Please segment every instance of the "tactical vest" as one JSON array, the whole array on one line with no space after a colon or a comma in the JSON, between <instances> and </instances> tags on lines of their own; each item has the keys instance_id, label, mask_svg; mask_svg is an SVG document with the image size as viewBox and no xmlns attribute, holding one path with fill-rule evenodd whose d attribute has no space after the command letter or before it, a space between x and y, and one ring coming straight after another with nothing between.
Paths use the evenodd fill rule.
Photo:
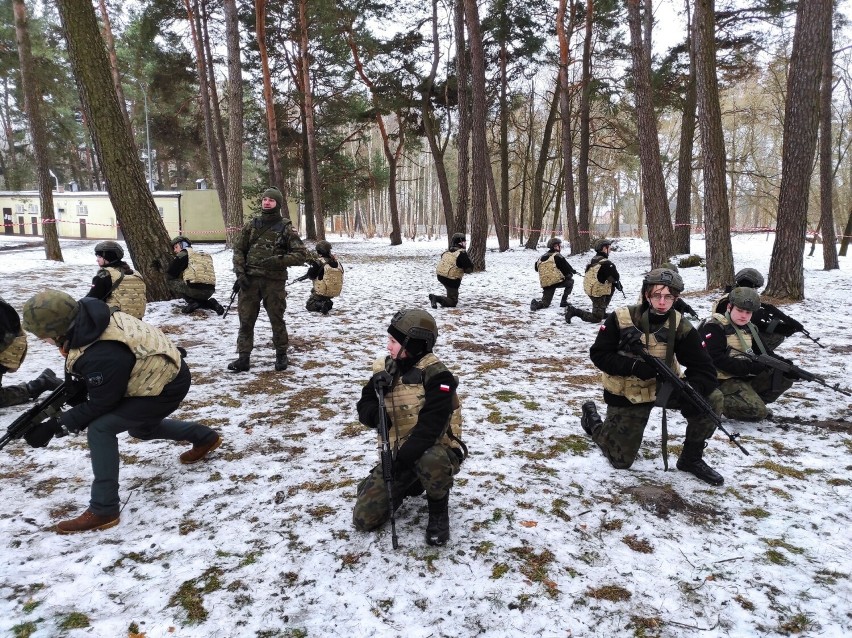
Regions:
<instances>
[{"instance_id":1,"label":"tactical vest","mask_svg":"<svg viewBox=\"0 0 852 638\"><path fill-rule=\"evenodd\" d=\"M458 256L462 252L459 250L453 250L451 249L444 252L441 256L436 269L437 275L456 280L462 280L464 271L456 265Z\"/></svg>"},{"instance_id":2,"label":"tactical vest","mask_svg":"<svg viewBox=\"0 0 852 638\"><path fill-rule=\"evenodd\" d=\"M183 280L188 284L199 284L215 286L216 280L212 256L200 251L196 252L191 248L186 248L188 259L188 265L182 274Z\"/></svg>"},{"instance_id":3,"label":"tactical vest","mask_svg":"<svg viewBox=\"0 0 852 638\"><path fill-rule=\"evenodd\" d=\"M178 375L181 365L181 356L176 346L157 328L122 312L113 312L110 318L109 324L102 334L93 342L81 347L71 349L67 356L65 368L67 373L71 373L76 362L92 344L98 341L118 341L128 346L136 359L124 397L150 397L160 395L166 385Z\"/></svg>"},{"instance_id":4,"label":"tactical vest","mask_svg":"<svg viewBox=\"0 0 852 638\"><path fill-rule=\"evenodd\" d=\"M613 287L612 283L608 281L603 283L599 281L597 276L602 264L609 261L606 257L595 256L591 261L585 273L583 285L585 293L590 297L598 297L607 296L612 294Z\"/></svg>"},{"instance_id":5,"label":"tactical vest","mask_svg":"<svg viewBox=\"0 0 852 638\"><path fill-rule=\"evenodd\" d=\"M555 254L542 256L539 261L538 266L538 271L540 283L542 288L554 285L565 281L565 276L556 265L555 260Z\"/></svg>"},{"instance_id":6,"label":"tactical vest","mask_svg":"<svg viewBox=\"0 0 852 638\"><path fill-rule=\"evenodd\" d=\"M323 264L323 275L322 279L315 279L313 283L313 290L316 294L331 298L338 297L342 291L343 279L343 268L339 261L336 268L330 265L330 259L322 256L320 260Z\"/></svg>"},{"instance_id":7,"label":"tactical vest","mask_svg":"<svg viewBox=\"0 0 852 638\"><path fill-rule=\"evenodd\" d=\"M395 381L394 386L385 395L385 406L392 423L389 428L389 438L392 449L397 444L401 445L407 440L418 420L419 414L425 403L425 384L431 377L448 370L433 353L427 353L412 368ZM462 428L461 405L455 390L451 388L453 405L453 411L444 432L435 442L448 447L461 449L459 442L448 436L448 431L457 439L461 439ZM387 369L392 360L386 357L377 359L373 365L373 374ZM381 434L379 440L381 444Z\"/></svg>"},{"instance_id":8,"label":"tactical vest","mask_svg":"<svg viewBox=\"0 0 852 638\"><path fill-rule=\"evenodd\" d=\"M612 394L625 397L633 404L654 402L656 398L656 378L642 380L635 376L619 376L602 373L602 382L605 389ZM669 321L664 322L657 331L649 334L649 343L645 344L646 348L650 354L665 361L668 339L675 339L680 328L682 315L672 309L675 314L675 335L669 335ZM627 306L615 309L615 315L618 321L621 339L632 332L641 333L634 323L630 313L638 306ZM670 367L677 375L681 377L681 370L677 360L673 358Z\"/></svg>"},{"instance_id":9,"label":"tactical vest","mask_svg":"<svg viewBox=\"0 0 852 638\"><path fill-rule=\"evenodd\" d=\"M729 296L730 295L726 294L719 298L714 302L713 301L710 310L711 314L715 314L717 312L716 309L720 303L724 300L727 306Z\"/></svg>"},{"instance_id":10,"label":"tactical vest","mask_svg":"<svg viewBox=\"0 0 852 638\"><path fill-rule=\"evenodd\" d=\"M25 333L22 329L9 346L0 352L0 365L4 366L9 372L14 372L18 370L26 355L27 351L27 338Z\"/></svg>"},{"instance_id":11,"label":"tactical vest","mask_svg":"<svg viewBox=\"0 0 852 638\"><path fill-rule=\"evenodd\" d=\"M732 322L723 314L714 313L708 321L710 323L715 323L723 327L726 338L727 345L732 348L739 351L751 351L753 347L753 341L750 332L747 328L743 329L737 330ZM720 380L727 380L735 376L717 368L717 378ZM733 352L730 356L741 357L745 355L737 355Z\"/></svg>"},{"instance_id":12,"label":"tactical vest","mask_svg":"<svg viewBox=\"0 0 852 638\"><path fill-rule=\"evenodd\" d=\"M104 301L110 306L116 307L121 311L139 319L143 318L146 308L146 286L144 280L136 273L124 275L119 284ZM111 279L111 285L115 286L117 281L122 277L122 268L110 266L105 268Z\"/></svg>"}]
</instances>

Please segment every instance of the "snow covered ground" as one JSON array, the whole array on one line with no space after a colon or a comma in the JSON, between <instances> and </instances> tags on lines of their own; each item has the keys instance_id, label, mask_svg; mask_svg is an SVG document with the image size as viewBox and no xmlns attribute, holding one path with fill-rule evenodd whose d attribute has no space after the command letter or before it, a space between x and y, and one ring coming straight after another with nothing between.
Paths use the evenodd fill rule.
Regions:
<instances>
[{"instance_id":1,"label":"snow covered ground","mask_svg":"<svg viewBox=\"0 0 852 638\"><path fill-rule=\"evenodd\" d=\"M327 317L305 311L309 281L289 287L290 369L276 374L268 321L261 311L251 372L235 376L224 369L234 355L238 316L181 315L176 301L149 304L146 318L186 348L195 383L176 417L198 420L222 431L225 444L204 463L184 468L177 459L186 446L121 438L121 523L108 531L63 537L48 531L52 523L85 510L91 477L85 437L67 437L36 451L17 440L3 449L0 470L0 633L13 636L260 636L547 636L847 636L852 634L852 486L852 412L850 399L811 383L798 383L774 406L775 420L756 424L725 422L752 454L746 457L717 432L704 458L727 479L715 489L682 472L663 472L658 410L652 414L640 457L629 471L613 470L579 428L580 403L602 397L588 349L598 326L577 321L567 326L557 306L530 314L529 300L540 295L533 263L540 251L487 252L487 271L464 278L459 308L434 311L440 331L436 353L460 378L465 438L471 452L451 494L452 540L443 548L425 546L426 501L410 498L398 512L399 550L392 551L389 530L360 534L350 524L356 484L378 460L374 433L358 424L354 407L374 357L383 355L389 318L402 306L428 308L427 294L441 292L433 271L444 241L409 242L392 248L384 241L330 239L346 270L344 293ZM826 345L824 350L797 334L778 351L849 389L851 261L841 257L841 271L823 272L820 251L805 260L807 301L784 307ZM62 241L65 263L46 262L40 245L0 253L2 296L19 310L27 297L48 286L84 296L96 268L92 241ZM650 258L646 243L624 238L613 252L629 303L635 300ZM64 363L56 349L32 337L23 370L3 378L9 384L31 379L47 366L59 371ZM772 236L734 236L736 266L768 270ZM689 304L706 312L718 293L704 293L704 270L682 269ZM210 244L220 282L218 299L225 304L233 281L230 252L220 244ZM684 420L670 412L671 465L682 443ZM571 302L590 308L578 279ZM0 409L3 428L24 408ZM589 254L568 259L580 271ZM704 254L703 240L693 239L693 253ZM17 241L0 237L0 248Z\"/></svg>"}]
</instances>

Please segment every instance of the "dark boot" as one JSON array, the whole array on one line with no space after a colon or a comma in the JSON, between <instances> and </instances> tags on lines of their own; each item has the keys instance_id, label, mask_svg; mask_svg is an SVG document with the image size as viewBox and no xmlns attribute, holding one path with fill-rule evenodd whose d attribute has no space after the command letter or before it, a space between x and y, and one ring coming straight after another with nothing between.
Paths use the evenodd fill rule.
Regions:
<instances>
[{"instance_id":1,"label":"dark boot","mask_svg":"<svg viewBox=\"0 0 852 638\"><path fill-rule=\"evenodd\" d=\"M426 530L426 542L430 545L444 545L450 538L448 507L448 493L444 498L437 500L428 499L429 518Z\"/></svg>"},{"instance_id":2,"label":"dark boot","mask_svg":"<svg viewBox=\"0 0 852 638\"><path fill-rule=\"evenodd\" d=\"M25 384L31 399L35 399L44 392L50 390L54 390L62 384L62 380L56 377L55 373L50 369L45 369L37 378L30 381Z\"/></svg>"},{"instance_id":3,"label":"dark boot","mask_svg":"<svg viewBox=\"0 0 852 638\"><path fill-rule=\"evenodd\" d=\"M206 301L206 307L209 309L214 311L217 315L222 316L225 311L223 307L215 298L212 297Z\"/></svg>"},{"instance_id":4,"label":"dark boot","mask_svg":"<svg viewBox=\"0 0 852 638\"><path fill-rule=\"evenodd\" d=\"M583 403L581 408L582 414L580 423L582 428L588 435L593 437L599 431L603 424L603 423L597 411L595 403L592 400L587 402Z\"/></svg>"},{"instance_id":5,"label":"dark boot","mask_svg":"<svg viewBox=\"0 0 852 638\"><path fill-rule=\"evenodd\" d=\"M540 301L535 299L530 302L530 310L532 311L536 311L542 308L543 307Z\"/></svg>"},{"instance_id":6,"label":"dark boot","mask_svg":"<svg viewBox=\"0 0 852 638\"><path fill-rule=\"evenodd\" d=\"M239 372L244 372L250 370L250 353L246 352L242 352L238 354L238 358L228 364L227 368L232 371Z\"/></svg>"},{"instance_id":7,"label":"dark boot","mask_svg":"<svg viewBox=\"0 0 852 638\"><path fill-rule=\"evenodd\" d=\"M428 296L430 304L433 309L437 309L438 305L437 303L436 296L433 294L429 294Z\"/></svg>"},{"instance_id":8,"label":"dark boot","mask_svg":"<svg viewBox=\"0 0 852 638\"><path fill-rule=\"evenodd\" d=\"M321 305L320 311L323 315L327 315L333 306L333 302L330 300L326 300L322 302L322 307Z\"/></svg>"},{"instance_id":9,"label":"dark boot","mask_svg":"<svg viewBox=\"0 0 852 638\"><path fill-rule=\"evenodd\" d=\"M201 305L198 301L194 300L189 300L183 308L180 309L183 314L190 314L195 311L199 309Z\"/></svg>"},{"instance_id":10,"label":"dark boot","mask_svg":"<svg viewBox=\"0 0 852 638\"><path fill-rule=\"evenodd\" d=\"M574 316L579 316L575 308L570 304L566 304L565 317L566 322L570 324L571 320Z\"/></svg>"},{"instance_id":11,"label":"dark boot","mask_svg":"<svg viewBox=\"0 0 852 638\"><path fill-rule=\"evenodd\" d=\"M275 371L283 371L287 369L289 361L286 351L280 351L276 353Z\"/></svg>"},{"instance_id":12,"label":"dark boot","mask_svg":"<svg viewBox=\"0 0 852 638\"><path fill-rule=\"evenodd\" d=\"M676 466L679 470L691 473L702 481L714 486L721 486L724 482L723 477L704 462L702 458L703 450L707 442L699 441L685 441L682 452L678 459Z\"/></svg>"}]
</instances>

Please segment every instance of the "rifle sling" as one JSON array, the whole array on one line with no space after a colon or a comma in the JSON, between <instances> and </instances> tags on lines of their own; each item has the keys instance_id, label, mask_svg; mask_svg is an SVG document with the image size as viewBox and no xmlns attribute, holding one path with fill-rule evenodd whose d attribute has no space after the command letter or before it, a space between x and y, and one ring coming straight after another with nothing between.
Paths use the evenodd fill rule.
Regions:
<instances>
[{"instance_id":1,"label":"rifle sling","mask_svg":"<svg viewBox=\"0 0 852 638\"><path fill-rule=\"evenodd\" d=\"M668 472L668 456L667 443L668 439L666 406L674 389L671 383L657 383L657 398L655 405L661 407L663 412L661 426L661 448L664 464L664 470ZM665 365L670 369L674 360L674 349L676 337L677 324L675 312L670 309L668 320L668 332L666 346ZM650 329L649 310L646 309L640 317L639 324L645 338L644 346L646 351L650 342Z\"/></svg>"}]
</instances>

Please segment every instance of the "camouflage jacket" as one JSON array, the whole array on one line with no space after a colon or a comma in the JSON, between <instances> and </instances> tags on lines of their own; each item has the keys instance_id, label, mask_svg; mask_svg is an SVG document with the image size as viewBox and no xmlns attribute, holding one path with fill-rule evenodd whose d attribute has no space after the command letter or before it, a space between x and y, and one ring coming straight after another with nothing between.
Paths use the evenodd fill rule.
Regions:
<instances>
[{"instance_id":1,"label":"camouflage jacket","mask_svg":"<svg viewBox=\"0 0 852 638\"><path fill-rule=\"evenodd\" d=\"M309 258L309 254L289 220L285 220L279 215L262 214L244 225L234 244L233 262L234 270L238 277L244 275L279 280L287 280L287 267L304 264Z\"/></svg>"}]
</instances>

